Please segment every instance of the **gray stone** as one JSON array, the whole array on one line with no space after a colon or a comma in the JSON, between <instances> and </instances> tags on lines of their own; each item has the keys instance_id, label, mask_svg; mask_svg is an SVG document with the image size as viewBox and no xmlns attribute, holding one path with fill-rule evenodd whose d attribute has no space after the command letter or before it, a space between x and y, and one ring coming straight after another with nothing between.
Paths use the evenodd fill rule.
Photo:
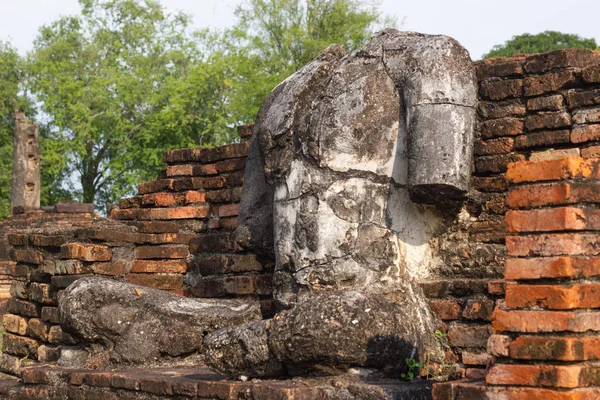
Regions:
<instances>
[{"instance_id":1,"label":"gray stone","mask_svg":"<svg viewBox=\"0 0 600 400\"><path fill-rule=\"evenodd\" d=\"M272 324L272 320L259 321L246 324L217 330L207 336L204 341L206 362L214 369L235 377L242 375L256 377L274 377L287 375L283 365L273 354L269 348L268 339Z\"/></svg>"},{"instance_id":2,"label":"gray stone","mask_svg":"<svg viewBox=\"0 0 600 400\"><path fill-rule=\"evenodd\" d=\"M352 367L370 367L397 374L403 369L407 358L419 359L426 353L434 357L430 350L434 344L432 335L436 327L422 325L432 319L423 319L420 310L426 304L418 304L416 298L409 292L403 297L390 300L381 295L366 295L356 292L318 294L308 300L297 304L292 309L280 312L271 320L218 330L208 335L205 340L207 365L230 376L245 375L253 377L266 377L281 376L286 370L290 375L331 374L343 373Z\"/></svg>"},{"instance_id":3,"label":"gray stone","mask_svg":"<svg viewBox=\"0 0 600 400\"><path fill-rule=\"evenodd\" d=\"M248 300L203 299L187 298L163 291L99 277L81 278L66 289L59 302L61 326L82 338L88 343L99 342L109 350L112 363L134 363L157 362L162 358L186 356L201 351L203 337L208 333L220 328L242 324L261 319L259 302Z\"/></svg>"},{"instance_id":4,"label":"gray stone","mask_svg":"<svg viewBox=\"0 0 600 400\"><path fill-rule=\"evenodd\" d=\"M280 308L288 308L315 290L355 290L367 293L387 293L405 290L410 281L428 277L443 262L430 242L448 226L449 202L461 200L468 191L477 94L474 70L467 51L452 38L386 30L377 34L361 49L346 55L339 46L332 46L273 90L261 108L255 126L253 142L256 165L262 159L263 166L254 165L247 171L241 212L260 210L258 219L242 217L239 232L253 239L255 232L268 231L273 222L276 267L274 277L276 302ZM273 197L272 206L265 199L270 193Z\"/></svg>"}]
</instances>

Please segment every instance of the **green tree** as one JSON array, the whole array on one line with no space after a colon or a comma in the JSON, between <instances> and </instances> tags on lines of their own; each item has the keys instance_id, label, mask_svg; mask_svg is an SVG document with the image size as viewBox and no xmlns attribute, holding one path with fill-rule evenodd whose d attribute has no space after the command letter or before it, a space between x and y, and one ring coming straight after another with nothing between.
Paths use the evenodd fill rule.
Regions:
<instances>
[{"instance_id":1,"label":"green tree","mask_svg":"<svg viewBox=\"0 0 600 400\"><path fill-rule=\"evenodd\" d=\"M188 33L189 17L183 14L168 14L159 3L153 0L80 0L82 15L65 17L41 28L30 57L29 84L44 113L49 116L46 146L67 159L58 177L74 173L79 177L82 201L96 203L113 202L131 191L135 183L155 176L161 165L162 152L166 149L221 142L230 138L217 133L223 124L217 103L211 104L210 98L218 98L223 79L213 79L222 69L206 62L193 37Z\"/></svg>"},{"instance_id":2,"label":"green tree","mask_svg":"<svg viewBox=\"0 0 600 400\"><path fill-rule=\"evenodd\" d=\"M598 47L594 38L587 39L574 34L566 34L555 31L546 31L535 35L527 34L518 35L507 41L503 44L494 46L491 51L483 56L483 58L498 57L509 57L518 54L530 54L539 53L568 48L587 49L594 50Z\"/></svg>"},{"instance_id":3,"label":"green tree","mask_svg":"<svg viewBox=\"0 0 600 400\"><path fill-rule=\"evenodd\" d=\"M378 8L378 3L354 0L249 0L235 10L236 22L233 28L224 32L221 48L222 53L228 57L229 72L232 82L227 108L232 123L245 123L252 122L266 96L275 86L311 60L332 43L342 44L349 50L356 49L368 41L376 27L382 25L395 26L395 20L383 17Z\"/></svg>"},{"instance_id":4,"label":"green tree","mask_svg":"<svg viewBox=\"0 0 600 400\"><path fill-rule=\"evenodd\" d=\"M20 103L19 92L20 70L20 58L17 52L9 43L0 41L0 220L10 214L11 194L12 161L13 145L14 114Z\"/></svg>"}]
</instances>

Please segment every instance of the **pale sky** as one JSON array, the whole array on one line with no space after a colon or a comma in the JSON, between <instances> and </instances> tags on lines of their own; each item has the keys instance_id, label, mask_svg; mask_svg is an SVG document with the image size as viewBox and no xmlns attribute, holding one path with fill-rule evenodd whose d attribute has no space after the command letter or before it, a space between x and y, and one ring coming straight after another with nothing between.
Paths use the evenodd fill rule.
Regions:
<instances>
[{"instance_id":1,"label":"pale sky","mask_svg":"<svg viewBox=\"0 0 600 400\"><path fill-rule=\"evenodd\" d=\"M381 10L386 14L396 16L399 21L405 18L403 29L425 33L445 34L453 37L463 44L470 52L473 59L478 59L496 44L500 44L517 34L528 33L534 34L547 30L555 30L567 33L575 33L587 38L595 38L600 45L600 25L597 21L600 14L600 0L452 0L381 0ZM0 39L10 38L13 44L23 53L31 48L31 44L37 33L38 27L63 15L78 13L79 7L77 0L0 0ZM182 10L194 17L194 22L197 28L210 27L225 28L233 23L233 9L243 0L161 0L168 10Z\"/></svg>"}]
</instances>

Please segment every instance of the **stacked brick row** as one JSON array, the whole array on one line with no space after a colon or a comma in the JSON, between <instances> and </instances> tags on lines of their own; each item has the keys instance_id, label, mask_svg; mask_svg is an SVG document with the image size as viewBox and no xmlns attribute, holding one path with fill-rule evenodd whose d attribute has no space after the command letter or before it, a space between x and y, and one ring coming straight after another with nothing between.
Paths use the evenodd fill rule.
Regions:
<instances>
[{"instance_id":1,"label":"stacked brick row","mask_svg":"<svg viewBox=\"0 0 600 400\"><path fill-rule=\"evenodd\" d=\"M9 259L9 251L8 234L15 233L34 228L41 228L45 226L53 227L60 226L87 226L91 225L94 218L93 204L83 204L72 201L63 201L53 206L43 207L38 210L24 210L14 209L13 214L5 219L0 225L0 298L6 298L10 297L10 288L13 279L23 279L15 269L17 265Z\"/></svg>"},{"instance_id":2,"label":"stacked brick row","mask_svg":"<svg viewBox=\"0 0 600 400\"><path fill-rule=\"evenodd\" d=\"M497 359L487 375L489 399L600 399L600 376L598 366L600 359L600 263L600 210L600 159L567 158L559 160L515 163L509 166L507 177L511 185L507 201L510 210L506 216L508 230L507 245L508 253L505 275L507 281L505 302L494 311L492 324L495 333L490 339L489 350Z\"/></svg>"},{"instance_id":3,"label":"stacked brick row","mask_svg":"<svg viewBox=\"0 0 600 400\"><path fill-rule=\"evenodd\" d=\"M62 345L76 345L76 340L61 330L58 317L58 301L62 293L72 282L83 277L98 275L177 292L183 283L183 276L181 272L185 270L185 261L156 261L147 254L178 246L186 249L192 234L178 233L179 226L157 222L143 223L133 226L102 222L98 222L87 228L46 228L23 233L11 233L8 238L11 247L10 256L16 264L13 269L16 276L10 290L11 297L7 304L7 312L3 317L3 325L6 332L3 337L3 353L0 360L0 371L16 374L26 363L56 361ZM148 271L157 271L160 273L145 273Z\"/></svg>"},{"instance_id":4,"label":"stacked brick row","mask_svg":"<svg viewBox=\"0 0 600 400\"><path fill-rule=\"evenodd\" d=\"M59 325L57 304L62 291L74 281L83 277L98 275L194 297L262 297L265 314L271 313L271 272L252 254L245 253L235 246L233 234L236 227L248 146L246 142L207 149L185 149L166 152L164 157L167 167L158 180L140 184L137 196L121 200L119 208L112 211L112 219L94 221L89 227L47 228L8 235L14 274L19 278L13 282L4 323L6 332L0 370L16 374L26 360L50 362L56 360L61 346L74 344L76 340L62 332Z\"/></svg>"},{"instance_id":5,"label":"stacked brick row","mask_svg":"<svg viewBox=\"0 0 600 400\"><path fill-rule=\"evenodd\" d=\"M464 268L453 276L447 274L437 281L424 283L425 292L433 296L431 306L446 323L450 343L460 362L466 369L467 376L475 377L477 372L468 368L485 366L490 357L485 352L485 344L490 333L490 314L505 289L501 277L504 268L506 225L505 221L507 188L506 173L509 163L527 160L549 160L572 156L593 157L600 153L600 53L582 50L563 50L544 54L485 60L476 64L479 87L478 126L475 147L473 174L473 189L466 207L471 220L462 227L470 237L468 247L457 246L457 256ZM478 313L472 313L473 304Z\"/></svg>"},{"instance_id":6,"label":"stacked brick row","mask_svg":"<svg viewBox=\"0 0 600 400\"><path fill-rule=\"evenodd\" d=\"M246 160L249 146L247 141L214 148L182 149L165 152L163 160L167 165L160 179L138 185L138 196L121 200L120 208L112 212L112 218L123 221L161 220L176 223L183 231L195 233L187 249L171 256L187 258L184 289L187 295L194 297L222 297L259 296L265 300L264 305L268 308L271 304L266 300L271 296L272 267L269 260L258 260L255 255L246 253L236 245L234 235L239 211ZM241 138L247 138L251 131L251 125L239 128Z\"/></svg>"}]
</instances>

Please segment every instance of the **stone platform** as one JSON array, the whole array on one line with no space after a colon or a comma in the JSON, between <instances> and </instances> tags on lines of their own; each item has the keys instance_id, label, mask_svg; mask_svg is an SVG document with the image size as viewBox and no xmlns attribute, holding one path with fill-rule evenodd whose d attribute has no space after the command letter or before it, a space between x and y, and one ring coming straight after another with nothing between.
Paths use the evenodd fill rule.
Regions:
<instances>
[{"instance_id":1,"label":"stone platform","mask_svg":"<svg viewBox=\"0 0 600 400\"><path fill-rule=\"evenodd\" d=\"M135 369L116 371L104 371L69 369L58 367L52 363L24 369L21 382L9 379L0 382L0 399L14 400L19 399L47 400L90 399L114 400L119 399L169 399L252 400L431 400L433 382L422 380L410 382L394 380L379 380L367 382L357 375L348 375L316 379L256 380L245 382L234 380L229 380L205 367L164 369Z\"/></svg>"}]
</instances>

